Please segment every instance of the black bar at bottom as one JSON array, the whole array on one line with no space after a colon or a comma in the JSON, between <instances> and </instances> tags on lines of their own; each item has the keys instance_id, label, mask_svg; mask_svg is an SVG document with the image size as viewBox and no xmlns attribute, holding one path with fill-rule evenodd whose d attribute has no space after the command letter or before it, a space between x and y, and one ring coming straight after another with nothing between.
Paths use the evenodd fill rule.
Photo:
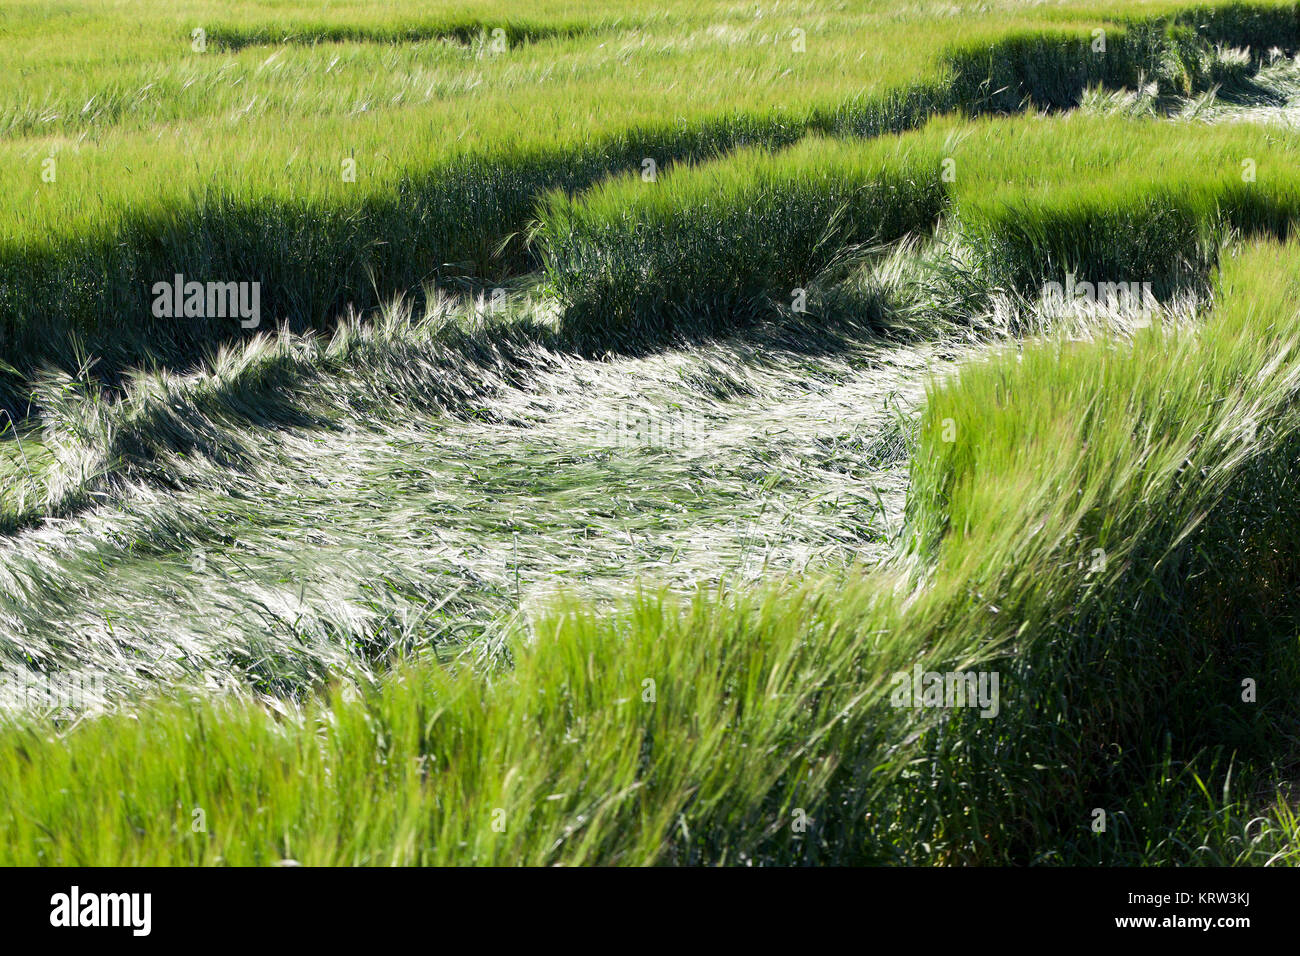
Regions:
<instances>
[{"instance_id":1,"label":"black bar at bottom","mask_svg":"<svg viewBox=\"0 0 1300 956\"><path fill-rule=\"evenodd\" d=\"M82 943L111 938L127 945L148 942L330 943L385 940L413 934L467 934L497 943L512 936L547 947L639 940L671 946L713 935L721 941L770 946L787 933L814 944L818 935L848 932L866 944L885 930L920 939L1006 939L1048 931L1063 939L1187 937L1196 934L1224 942L1260 930L1277 933L1294 927L1300 876L1282 869L937 869L638 870L634 871L298 869L119 869L1 870L7 943L34 936L46 942L74 936Z\"/></svg>"}]
</instances>

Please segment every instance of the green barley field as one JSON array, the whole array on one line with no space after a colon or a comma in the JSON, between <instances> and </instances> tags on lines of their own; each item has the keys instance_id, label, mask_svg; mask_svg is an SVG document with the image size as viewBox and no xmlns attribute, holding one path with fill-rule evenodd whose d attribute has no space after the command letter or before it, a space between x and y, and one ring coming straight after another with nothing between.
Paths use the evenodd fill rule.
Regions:
<instances>
[{"instance_id":1,"label":"green barley field","mask_svg":"<svg viewBox=\"0 0 1300 956\"><path fill-rule=\"evenodd\" d=\"M1300 200L1300 4L1288 2L921 0L415 2L411 0L0 0L0 863L11 865L1271 865L1300 863Z\"/></svg>"}]
</instances>

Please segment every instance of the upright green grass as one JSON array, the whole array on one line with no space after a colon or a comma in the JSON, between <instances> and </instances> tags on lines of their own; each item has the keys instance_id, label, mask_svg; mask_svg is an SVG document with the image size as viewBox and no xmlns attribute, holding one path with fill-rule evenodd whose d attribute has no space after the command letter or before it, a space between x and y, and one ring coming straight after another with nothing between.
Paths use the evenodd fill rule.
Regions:
<instances>
[{"instance_id":1,"label":"upright green grass","mask_svg":"<svg viewBox=\"0 0 1300 956\"><path fill-rule=\"evenodd\" d=\"M1300 212L1300 150L1265 130L1240 125L1204 128L1114 117L1074 115L1060 118L989 119L966 124L943 118L917 131L865 142L812 140L774 155L746 151L696 166L675 168L653 183L631 176L604 182L574 197L552 196L542 208L536 238L544 265L573 329L633 340L696 324L709 330L723 327L811 283L831 266L869 245L931 230L942 214L968 243L984 283L1032 301L1039 299L1048 283L1132 283L1162 300L1191 287L1201 287L1223 243L1240 236L1287 237Z\"/></svg>"},{"instance_id":2,"label":"upright green grass","mask_svg":"<svg viewBox=\"0 0 1300 956\"><path fill-rule=\"evenodd\" d=\"M716 332L734 321L770 310L775 299L802 310L807 287L858 249L927 231L937 222L943 199L930 157L914 157L893 142L860 145L853 150L817 139L776 155L751 150L682 174L670 174L664 184L634 175L609 182L574 200L562 194L551 195L543 206L538 236L544 268L565 311L566 326L575 332L626 343L653 341L673 332Z\"/></svg>"},{"instance_id":3,"label":"upright green grass","mask_svg":"<svg viewBox=\"0 0 1300 956\"><path fill-rule=\"evenodd\" d=\"M957 763L989 801L966 816L972 859L1015 859L1085 838L1088 812L1098 806L1121 813L1133 779L1142 779L1165 752L1185 761L1204 748L1219 748L1245 762L1283 759L1297 726L1296 603L1289 597L1297 570L1294 511L1300 387L1296 350L1299 291L1291 264L1294 247L1263 247L1227 261L1220 305L1203 333L1175 336L1154 328L1124 351L1105 344L1040 346L973 368L931 398L922 423L909 511L916 558L963 588L969 602L965 622L1002 644L1001 673L1013 691L999 720L986 722L959 717L947 735L933 738L936 761ZM1114 835L1079 853L1101 860L1117 848ZM945 783L935 789L936 802L968 799ZM1265 689L1256 704L1242 699L1247 677ZM963 829L949 813L935 819L948 833ZM1001 830L993 842L979 835L995 819Z\"/></svg>"},{"instance_id":4,"label":"upright green grass","mask_svg":"<svg viewBox=\"0 0 1300 956\"><path fill-rule=\"evenodd\" d=\"M426 21L396 22L378 26L371 21L345 22L322 20L296 20L276 25L259 22L255 24L215 23L206 29L207 39L219 49L238 50L251 46L335 44L351 43L406 44L437 40L488 47L492 42L505 47L556 37L581 36L594 30L590 20L553 20L548 18L535 21L506 14L494 17L479 13Z\"/></svg>"},{"instance_id":5,"label":"upright green grass","mask_svg":"<svg viewBox=\"0 0 1300 956\"><path fill-rule=\"evenodd\" d=\"M807 133L871 135L915 127L939 111L1018 108L1025 102L1067 106L1088 82L1134 83L1139 75L1189 90L1217 81L1210 45L1253 40L1294 14L1293 4L1249 6L1228 5L1175 30L1177 5L1158 5L1135 21L1128 5L1012 13L978 25L967 16L942 21L935 54L915 55L908 39L919 22L934 27L925 7L886 15L872 8L816 17L793 11L755 23L724 7L685 11L676 19L627 9L542 5L525 21L492 4L475 11L401 8L380 19L352 3L325 18L306 9L240 5L206 27L238 49L193 52L189 31L206 23L199 6L177 8L141 33L118 14L71 5L56 23L81 40L61 47L42 41L40 20L26 7L10 12L0 39L22 68L0 84L0 126L11 133L0 146L0 166L13 171L12 187L0 194L0 354L21 373L3 383L10 404L20 412L25 376L51 361L73 372L79 349L100 357L98 373L110 379L139 362L186 363L209 346L244 334L235 322L156 321L149 310L151 285L179 273L199 280L261 282L263 321L301 328L326 326L348 304L364 309L435 278L470 276L489 282L534 264L521 240L544 193L583 189L607 175L695 160L748 145L780 148ZM440 44L391 42L447 24L499 22L536 41L458 52ZM54 92L28 79L32 62L50 63L66 81ZM725 110L703 93L734 73L740 78ZM1100 63L1089 45L1095 28L1106 28L1110 45ZM243 45L287 36L337 40L314 44ZM1066 90L1048 81L1070 62L1079 67ZM348 160L356 161L356 182L342 175ZM678 104L669 123L662 119L667 101ZM866 52L854 37L874 37Z\"/></svg>"},{"instance_id":6,"label":"upright green grass","mask_svg":"<svg viewBox=\"0 0 1300 956\"><path fill-rule=\"evenodd\" d=\"M340 695L279 720L269 712L208 703L147 710L126 734L115 719L88 722L47 756L52 739L30 730L6 730L0 770L6 781L0 860L7 862L268 864L286 858L309 864L758 862L778 856L816 859L839 843L852 848L873 789L898 759L886 756L872 713L897 721L879 707L888 687L875 674L883 661L901 662L902 643L862 626L871 595L861 589L830 604L810 593L719 604L701 597L685 612L649 597L627 615L602 619L579 607L561 608L541 620L532 646L519 647L512 671L492 677L419 666L364 701ZM78 785L61 792L51 784L78 767ZM795 812L818 806L809 831ZM832 804L818 799L830 786L839 798ZM195 832L195 811L201 811L206 829Z\"/></svg>"}]
</instances>

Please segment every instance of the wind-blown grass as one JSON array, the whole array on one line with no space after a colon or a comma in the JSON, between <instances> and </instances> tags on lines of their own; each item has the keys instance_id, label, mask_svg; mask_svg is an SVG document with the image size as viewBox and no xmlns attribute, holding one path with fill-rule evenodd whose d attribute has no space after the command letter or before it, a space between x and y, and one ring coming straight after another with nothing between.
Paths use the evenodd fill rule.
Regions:
<instances>
[{"instance_id":1,"label":"wind-blown grass","mask_svg":"<svg viewBox=\"0 0 1300 956\"><path fill-rule=\"evenodd\" d=\"M20 725L5 731L4 851L12 861L255 862L553 862L1208 861L1257 862L1286 856L1295 820L1279 807L1265 826L1246 827L1241 791L1222 784L1229 752L1237 780L1266 781L1297 721L1293 601L1295 442L1300 422L1293 247L1264 247L1228 260L1218 310L1198 334L1150 328L1125 353L1109 342L1041 345L973 369L933 393L922 423L909 531L915 535L911 568L835 583L697 599L681 612L653 597L612 616L569 605L540 616L509 671L489 677L474 668L400 670L390 684L279 719L263 709L174 703L86 722L57 738ZM888 707L890 675L924 657L927 668L998 668L1004 690L996 719ZM1101 837L1090 831L1094 807L1106 808L1115 824ZM1242 703L1241 679L1259 680L1259 701ZM209 830L197 834L183 825L202 807ZM1228 804L1205 800L1207 787L1230 795ZM814 822L806 830L789 826L799 810ZM81 784L66 785L74 761Z\"/></svg>"},{"instance_id":2,"label":"wind-blown grass","mask_svg":"<svg viewBox=\"0 0 1300 956\"><path fill-rule=\"evenodd\" d=\"M648 582L686 592L724 580L734 586L787 575L842 572L852 564L884 556L898 528L906 482L906 416L922 389L923 370L950 368L973 347L966 342L881 342L868 336L874 321L867 277L854 282L862 321L826 329L789 320L769 322L727 340L621 359L586 357L526 339L524 316L499 317L480 330L461 304L416 320L397 307L382 320L343 324L330 339L281 335L225 352L202 372L140 374L113 403L92 383L51 378L38 383L39 425L22 445L45 460L43 488L28 489L28 511L0 515L19 531L0 544L0 706L6 706L4 678L40 673L61 681L93 677L115 704L181 686L220 687L237 694L303 698L333 674L368 682L383 674L394 657L429 648L493 656L512 619L562 588L604 605ZM881 265L879 284L909 285L900 263Z\"/></svg>"},{"instance_id":3,"label":"wind-blown grass","mask_svg":"<svg viewBox=\"0 0 1300 956\"><path fill-rule=\"evenodd\" d=\"M1297 818L1281 785L1300 729L1296 586L1300 432L1300 248L1252 241L1287 238L1296 217L1295 149L1270 131L1094 117L943 121L899 138L787 146L810 132L876 134L917 126L939 107L983 111L1073 105L1089 87L1155 83L1155 97L1243 87L1276 44L1295 44L1295 6L1142 8L1163 21L1119 25L1134 6L1002 13L967 37L974 13L945 20L929 62L899 40L934 10L904 11L859 61L861 27L880 24L875 8L812 20L806 39L829 41L816 67L788 64L786 32L807 13L756 25L708 5L677 28L646 19L620 34L540 38L480 68L481 45L371 43L403 22L284 9L280 22L370 39L225 53L205 115L168 133L228 131L231 156L203 159L208 142L157 151L156 126L186 109L180 82L69 117L67 93L35 110L23 71L0 81L18 137L47 121L60 144L60 188L2 196L7 373L37 409L0 467L25 470L13 524L56 511L75 520L27 528L5 542L6 670L51 682L108 659L131 711L50 721L15 712L0 730L0 861L36 863L1259 863L1296 860ZM486 330L346 322L333 338L260 338L188 373L131 367L145 358L187 363L226 332L137 322L141 273L172 270L267 280L269 313L303 329L436 274L490 276L531 265L520 233L548 192L538 236L565 313ZM932 388L923 418L847 435L819 420L827 404L801 388L875 400L871 350L845 351L832 321L849 311L868 329L1022 329L1043 322L1042 284L1149 281L1162 298L1216 292L1207 321L1193 328L1154 308L1121 337L1065 335L1004 352ZM698 537L700 523L774 491L793 499L835 490L842 513L792 509L780 518L799 552L834 538L834 574L746 587L676 595L568 596L508 619L543 558L603 583L671 541L722 560L747 549L745 535ZM730 435L702 453L640 454L615 465L564 435L615 395L615 379L669 409L737 413ZM317 79L286 85L346 55L352 64L400 63L409 88L424 56L449 70L421 131L400 99L355 111ZM999 672L998 714L892 707L893 673L914 667ZM840 275L871 244L928 231L939 219L953 254L929 249L915 295L896 303L873 268ZM759 317L805 281L813 308L770 339L644 355L652 336L715 331ZM913 488L902 527L882 501L883 534L861 499L879 469L895 469L911 449ZM102 53L73 50L51 62L96 84L121 75ZM701 93L723 63L752 80L722 114ZM364 183L337 183L338 150L350 138L378 174ZM115 403L84 373L81 343L124 385ZM903 545L892 563L844 569L887 536ZM565 542L559 529L629 534L629 546ZM136 47L149 57L185 36L179 19ZM0 148L33 168L49 144L22 138ZM32 11L15 7L0 45L34 34ZM158 679L211 676L207 687L151 696ZM674 122L646 122L678 88L686 91ZM1086 37L1097 22L1115 26L1101 62ZM659 183L626 179L647 157L661 160ZM622 365L565 350L637 349ZM230 14L255 33L272 21L254 6ZM1250 54L1210 55L1215 41L1252 44ZM690 300L690 313L653 299L655 288ZM771 434L785 417L809 423L802 434ZM481 117L508 106L533 125ZM214 120L250 90L246 114ZM492 500L468 503L448 477ZM457 460L420 431L465 448ZM72 4L59 16L104 24ZM470 654L447 654L470 631Z\"/></svg>"}]
</instances>

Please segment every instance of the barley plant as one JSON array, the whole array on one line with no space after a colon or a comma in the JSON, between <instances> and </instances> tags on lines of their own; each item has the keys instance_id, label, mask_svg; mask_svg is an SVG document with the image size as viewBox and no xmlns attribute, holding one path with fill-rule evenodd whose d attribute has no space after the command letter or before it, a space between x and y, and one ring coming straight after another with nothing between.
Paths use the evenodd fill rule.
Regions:
<instances>
[{"instance_id":1,"label":"barley plant","mask_svg":"<svg viewBox=\"0 0 1300 956\"><path fill-rule=\"evenodd\" d=\"M796 3L462 2L73 1L0 7L0 863L55 865L646 865L880 864L1259 865L1300 862L1294 771L1300 727L1300 315L1300 5L1278 0Z\"/></svg>"}]
</instances>

